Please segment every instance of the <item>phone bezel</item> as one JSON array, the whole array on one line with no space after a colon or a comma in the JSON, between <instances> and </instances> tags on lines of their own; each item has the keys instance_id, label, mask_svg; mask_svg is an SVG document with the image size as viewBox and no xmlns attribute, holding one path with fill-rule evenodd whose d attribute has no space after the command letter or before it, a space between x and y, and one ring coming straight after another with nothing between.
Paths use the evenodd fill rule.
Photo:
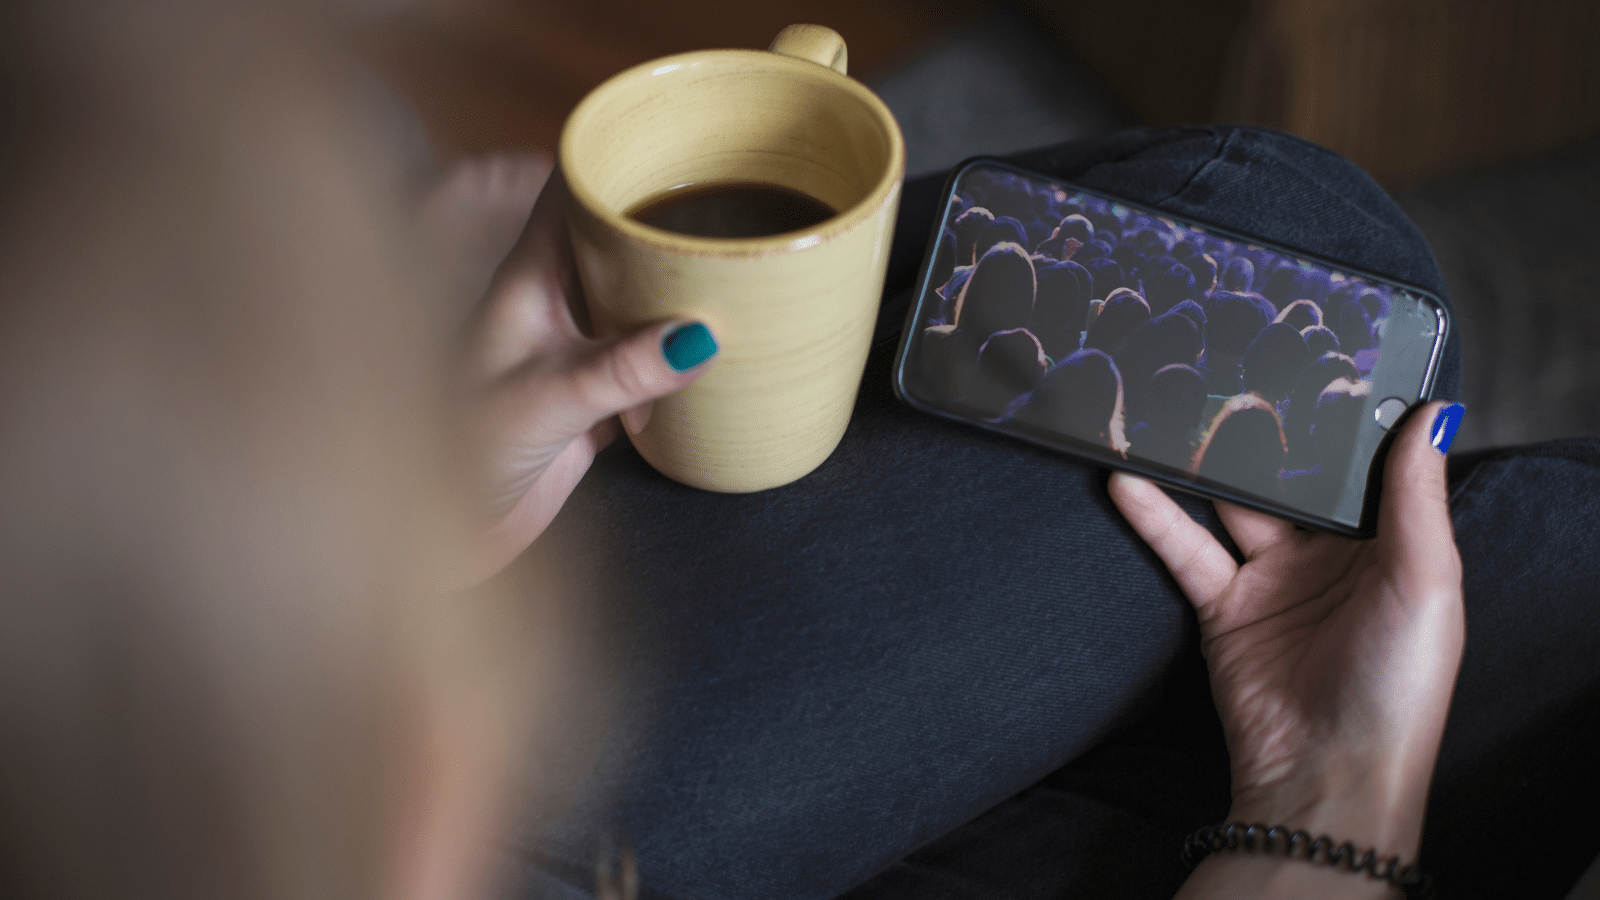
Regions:
<instances>
[{"instance_id":1,"label":"phone bezel","mask_svg":"<svg viewBox=\"0 0 1600 900\"><path fill-rule=\"evenodd\" d=\"M893 368L893 390L901 402L921 412L1048 449L1100 466L1130 471L1177 490L1242 506L1286 519L1302 525L1351 537L1366 538L1375 535L1383 464L1394 435L1417 407L1430 400L1451 323L1447 306L1431 291L1275 242L1131 200L1099 189L1086 188L1069 180L1029 170L999 158L983 156L967 159L952 170L942 190L936 221L929 237L902 330ZM957 185L968 170L979 165L1001 168L1028 179L1086 194L1189 227L1197 228L1223 239L1241 242L1405 291L1429 303L1438 320L1438 329L1425 369L1417 403L1379 438L1373 454L1367 483L1363 490L1359 525L1353 528L1341 521L1321 517L1234 490L1230 485L1175 470L1148 461L1118 457L1074 436L1048 431L1048 438L1028 432L1041 430L1020 423L1001 425L932 404L911 394L904 384L909 350L930 291L934 253L943 231Z\"/></svg>"}]
</instances>

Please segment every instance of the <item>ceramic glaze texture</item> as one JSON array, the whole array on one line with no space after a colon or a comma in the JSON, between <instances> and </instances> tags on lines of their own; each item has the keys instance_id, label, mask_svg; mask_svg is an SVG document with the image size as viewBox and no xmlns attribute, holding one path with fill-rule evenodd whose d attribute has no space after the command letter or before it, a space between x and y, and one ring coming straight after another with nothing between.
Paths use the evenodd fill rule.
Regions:
<instances>
[{"instance_id":1,"label":"ceramic glaze texture","mask_svg":"<svg viewBox=\"0 0 1600 900\"><path fill-rule=\"evenodd\" d=\"M807 58L766 51L716 50L671 56L627 70L597 88L573 111L562 136L561 162L574 198L567 214L583 286L597 331L624 331L672 317L696 318L709 324L722 348L711 370L689 389L655 403L647 416L624 417L632 441L646 461L671 478L700 488L730 492L758 491L788 483L815 469L832 452L848 422L870 342L904 170L904 144L891 113L870 91L826 64L844 67L844 45L830 30L806 26L786 29L774 46ZM762 238L712 239L660 231L626 217L625 212L670 189L721 182L765 182L796 189L841 212L811 229Z\"/></svg>"}]
</instances>

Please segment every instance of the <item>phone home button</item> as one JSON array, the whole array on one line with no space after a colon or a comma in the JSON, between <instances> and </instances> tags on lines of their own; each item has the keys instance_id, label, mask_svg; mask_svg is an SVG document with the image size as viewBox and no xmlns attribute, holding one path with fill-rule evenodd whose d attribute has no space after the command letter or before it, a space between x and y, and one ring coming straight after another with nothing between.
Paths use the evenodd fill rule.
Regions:
<instances>
[{"instance_id":1,"label":"phone home button","mask_svg":"<svg viewBox=\"0 0 1600 900\"><path fill-rule=\"evenodd\" d=\"M1386 431L1394 425L1406 411L1408 404L1403 400L1397 397L1392 397L1382 401L1375 409L1374 417L1379 426Z\"/></svg>"}]
</instances>

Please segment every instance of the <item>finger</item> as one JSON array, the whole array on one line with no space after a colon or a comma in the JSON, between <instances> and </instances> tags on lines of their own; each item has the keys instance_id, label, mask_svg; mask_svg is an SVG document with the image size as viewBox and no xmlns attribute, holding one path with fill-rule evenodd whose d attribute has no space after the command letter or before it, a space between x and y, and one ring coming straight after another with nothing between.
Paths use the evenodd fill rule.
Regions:
<instances>
[{"instance_id":1,"label":"finger","mask_svg":"<svg viewBox=\"0 0 1600 900\"><path fill-rule=\"evenodd\" d=\"M463 587L480 583L505 567L533 542L548 526L585 473L600 447L594 440L592 432L568 443L552 461L540 477L494 525L479 535L470 560L457 579Z\"/></svg>"},{"instance_id":2,"label":"finger","mask_svg":"<svg viewBox=\"0 0 1600 900\"><path fill-rule=\"evenodd\" d=\"M1215 503L1218 515L1227 531L1247 560L1254 559L1267 549L1291 538L1296 533L1293 524L1281 518L1220 501Z\"/></svg>"},{"instance_id":3,"label":"finger","mask_svg":"<svg viewBox=\"0 0 1600 900\"><path fill-rule=\"evenodd\" d=\"M1203 620L1212 614L1214 602L1237 574L1238 565L1211 533L1197 523L1157 486L1145 479L1122 472L1114 472L1111 477L1108 489L1113 502L1138 535L1147 543L1167 567L1185 595L1196 607Z\"/></svg>"},{"instance_id":4,"label":"finger","mask_svg":"<svg viewBox=\"0 0 1600 900\"><path fill-rule=\"evenodd\" d=\"M714 337L704 323L675 321L649 327L622 338L591 343L591 350L559 367L533 366L520 376L521 382L510 386L517 408L526 411L529 427L539 433L524 435L532 443L561 441L589 431L600 423L618 415L621 411L647 403L686 387L706 372L718 350Z\"/></svg>"},{"instance_id":5,"label":"finger","mask_svg":"<svg viewBox=\"0 0 1600 900\"><path fill-rule=\"evenodd\" d=\"M1395 439L1386 461L1379 517L1379 540L1387 552L1394 552L1402 568L1425 578L1460 583L1460 560L1454 541L1448 502L1447 468L1445 451L1464 412L1462 405L1437 402L1422 407L1410 416Z\"/></svg>"},{"instance_id":6,"label":"finger","mask_svg":"<svg viewBox=\"0 0 1600 900\"><path fill-rule=\"evenodd\" d=\"M532 352L554 341L581 337L571 308L580 296L573 264L571 244L564 217L567 190L559 169L551 173L513 249L502 262L468 324L471 362L480 376L493 379L522 363Z\"/></svg>"}]
</instances>

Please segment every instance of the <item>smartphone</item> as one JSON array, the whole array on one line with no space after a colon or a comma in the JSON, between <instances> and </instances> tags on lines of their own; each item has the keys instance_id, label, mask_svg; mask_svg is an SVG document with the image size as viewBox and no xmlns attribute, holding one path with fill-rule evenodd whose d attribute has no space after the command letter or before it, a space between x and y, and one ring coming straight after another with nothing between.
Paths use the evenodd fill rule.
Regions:
<instances>
[{"instance_id":1,"label":"smartphone","mask_svg":"<svg viewBox=\"0 0 1600 900\"><path fill-rule=\"evenodd\" d=\"M1392 428L1413 408L1429 399L1449 324L1444 304L1424 290L982 157L962 164L952 174L911 306L894 370L898 397L918 410L1001 433L1095 463L1133 471L1171 486L1282 516L1304 525L1361 538L1375 534L1382 457Z\"/></svg>"}]
</instances>

